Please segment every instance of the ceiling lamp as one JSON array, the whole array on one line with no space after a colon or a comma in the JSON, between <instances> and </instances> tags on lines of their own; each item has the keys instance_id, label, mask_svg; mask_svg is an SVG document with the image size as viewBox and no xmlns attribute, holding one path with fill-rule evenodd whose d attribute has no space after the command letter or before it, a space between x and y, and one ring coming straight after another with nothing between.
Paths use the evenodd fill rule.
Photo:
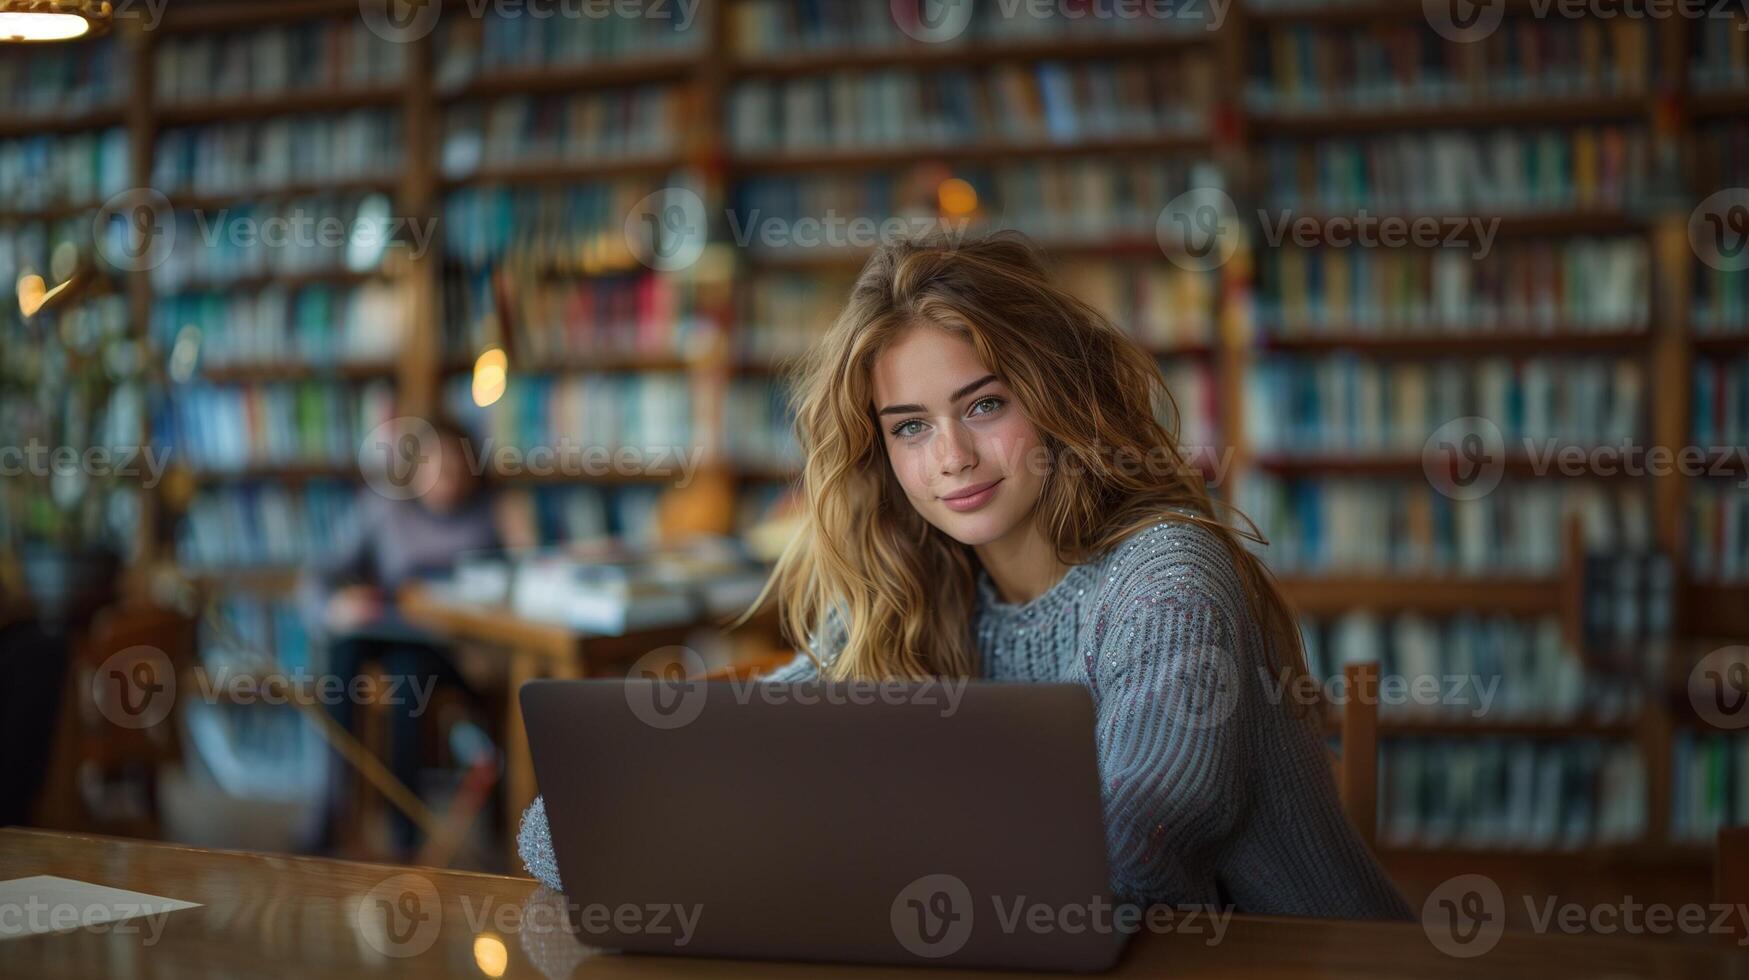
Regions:
<instances>
[{"instance_id":1,"label":"ceiling lamp","mask_svg":"<svg viewBox=\"0 0 1749 980\"><path fill-rule=\"evenodd\" d=\"M44 42L61 41L107 33L113 18L113 6L110 0L0 0L0 41L15 42Z\"/></svg>"}]
</instances>

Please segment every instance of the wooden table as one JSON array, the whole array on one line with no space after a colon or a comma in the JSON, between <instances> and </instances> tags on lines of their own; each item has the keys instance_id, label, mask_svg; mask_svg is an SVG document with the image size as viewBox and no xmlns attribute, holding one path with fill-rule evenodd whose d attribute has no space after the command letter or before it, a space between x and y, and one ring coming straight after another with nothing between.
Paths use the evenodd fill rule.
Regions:
<instances>
[{"instance_id":1,"label":"wooden table","mask_svg":"<svg viewBox=\"0 0 1749 980\"><path fill-rule=\"evenodd\" d=\"M544 677L563 678L623 675L632 661L653 650L682 643L689 632L719 625L711 618L618 635L597 634L560 624L526 618L505 605L460 601L430 587L408 586L397 597L398 613L409 624L442 636L459 645L499 650L505 655L508 676L505 730L502 734L505 756L505 802L512 827L536 795L536 782L517 692L526 681ZM513 839L510 843L511 868L519 867ZM756 621L773 627L776 622L768 617Z\"/></svg>"},{"instance_id":2,"label":"wooden table","mask_svg":"<svg viewBox=\"0 0 1749 980\"><path fill-rule=\"evenodd\" d=\"M942 980L1003 977L1000 972L871 967L634 956L591 951L548 923L559 921L554 897L530 879L237 852L222 852L94 837L0 829L0 880L51 875L202 904L129 929L98 927L0 942L0 977L133 978L332 976L595 978L757 978L848 977L859 980L913 976ZM1345 922L1234 916L1218 944L1190 934L1138 934L1112 977L1247 978L1498 978L1502 980L1589 980L1646 978L1749 979L1749 957L1724 947L1654 939L1567 937L1508 932L1484 957L1458 960L1437 950L1419 924Z\"/></svg>"}]
</instances>

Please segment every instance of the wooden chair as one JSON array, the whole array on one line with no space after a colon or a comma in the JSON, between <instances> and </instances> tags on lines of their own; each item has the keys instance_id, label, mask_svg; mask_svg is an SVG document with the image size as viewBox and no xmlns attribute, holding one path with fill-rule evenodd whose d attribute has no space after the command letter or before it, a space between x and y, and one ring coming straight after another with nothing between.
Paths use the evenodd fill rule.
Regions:
<instances>
[{"instance_id":1,"label":"wooden chair","mask_svg":"<svg viewBox=\"0 0 1749 980\"><path fill-rule=\"evenodd\" d=\"M1714 900L1721 907L1735 907L1749 904L1749 826L1722 827L1718 832L1714 867ZM1742 938L1742 924L1736 915L1726 917L1727 931L1721 940L1734 944Z\"/></svg>"},{"instance_id":2,"label":"wooden chair","mask_svg":"<svg viewBox=\"0 0 1749 980\"><path fill-rule=\"evenodd\" d=\"M1341 753L1337 763L1337 782L1343 807L1364 842L1371 848L1376 838L1378 785L1378 700L1379 674L1377 662L1346 664L1344 672L1348 696L1341 710L1340 723Z\"/></svg>"}]
</instances>

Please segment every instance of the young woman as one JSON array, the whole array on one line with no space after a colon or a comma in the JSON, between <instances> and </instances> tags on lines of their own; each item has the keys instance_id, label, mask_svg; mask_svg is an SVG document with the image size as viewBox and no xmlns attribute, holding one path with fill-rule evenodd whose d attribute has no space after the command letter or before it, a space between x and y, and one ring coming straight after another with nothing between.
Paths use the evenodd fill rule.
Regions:
<instances>
[{"instance_id":1,"label":"young woman","mask_svg":"<svg viewBox=\"0 0 1749 980\"><path fill-rule=\"evenodd\" d=\"M1221 518L1198 472L1177 446L1175 411L1153 358L1096 311L1051 283L1040 257L1022 236L1005 234L959 245L907 244L884 248L866 263L845 310L802 365L796 404L807 521L766 587L777 592L789 635L812 638L797 658L766 680L956 677L1085 684L1093 696L1114 895L1135 902L1231 906L1252 913L1334 917L1409 917L1411 912L1341 811L1314 706L1283 704L1281 680L1304 672L1295 622L1265 569ZM518 844L530 873L560 888L539 799L526 816Z\"/></svg>"}]
</instances>

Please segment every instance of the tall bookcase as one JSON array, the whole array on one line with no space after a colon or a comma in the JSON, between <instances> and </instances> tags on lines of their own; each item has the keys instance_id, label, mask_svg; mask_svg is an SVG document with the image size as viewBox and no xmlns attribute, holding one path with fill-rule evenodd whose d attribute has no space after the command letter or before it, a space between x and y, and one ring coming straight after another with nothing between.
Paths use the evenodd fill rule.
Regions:
<instances>
[{"instance_id":1,"label":"tall bookcase","mask_svg":"<svg viewBox=\"0 0 1749 980\"><path fill-rule=\"evenodd\" d=\"M688 504L715 524L744 526L771 506L796 471L777 385L781 369L831 317L866 250L767 241L754 221L844 215L1022 228L1040 241L1075 287L1107 309L1159 356L1220 495L1250 507L1281 488L1358 485L1421 522L1455 504L1389 500L1398 487L1430 499L1421 444L1349 432L1309 447L1277 393L1299 385L1317 408L1319 387L1399 384L1404 365L1522 387L1526 362L1557 386L1599 363L1606 390L1622 364L1639 379L1627 436L1636 443L1680 447L1693 442L1699 364L1741 365L1749 344L1740 274L1699 263L1688 239L1694 205L1716 188L1748 185L1741 119L1749 102L1741 42L1689 21L1533 22L1515 5L1493 37L1466 44L1433 35L1419 4L1235 5L1221 25L1081 23L1059 35L983 20L947 44L913 40L886 8L711 0L686 32L621 25L591 41L531 40L524 25L477 22L452 3L433 33L398 46L398 79L164 105L153 70L182 38L327 22L358 25L355 2L293 1L171 8L160 31L113 38L131 53L125 102L54 122L55 130L125 126L134 186L156 186L168 130L378 111L394 118L403 147L394 172L291 180L269 199L385 194L395 217L441 220L429 251L392 248L376 268L275 275L247 285L393 289L408 325L394 356L371 364L248 364L201 371L214 384L392 384L397 413L452 409L501 446L587 436L552 421L619 410L642 399L686 402L651 438L679 436L705 453ZM1639 760L1644 809L1625 841L1560 846L1385 843L1394 874L1419 881L1484 866L1555 889L1571 871L1696 890L1706 877L1707 849L1673 832L1675 744L1696 727L1682 687L1695 647L1749 639L1739 580L1689 566L1696 533L1727 534L1716 513L1742 492L1720 477L1535 476L1534 460L1509 452L1499 498L1553 496L1502 525L1538 542L1523 561L1387 563L1309 561L1279 570L1287 595L1321 634L1364 609L1388 629L1407 614L1436 633L1469 616L1510 619L1488 642L1558 620L1572 653L1584 532L1557 518L1581 487L1641 497L1646 548L1676 560L1676 608L1667 640L1669 685L1625 711L1386 721L1386 797L1380 827L1390 828L1391 748L1411 744L1444 752L1624 745ZM1499 220L1492 252L1440 295L1500 299L1499 307L1428 304L1439 318L1384 308L1313 322L1287 313L1362 306L1330 292L1328 221L1364 209L1375 216ZM540 474L499 474L528 496L541 533L647 532L671 473ZM1163 257L1154 219L1179 193L1213 186L1236 203L1240 242L1230 261L1208 270ZM629 250L621 219L662 188L683 189L703 204L696 261L653 270ZM1435 197L1437 168L1491 167L1478 136L1489 153L1562 161L1515 203L1479 197L1473 180ZM283 485L352 479L346 462L248 464L211 482ZM1574 277L1559 311L1514 317L1505 301L1522 270ZM492 347L507 351L511 381L492 408L471 407L473 363ZM207 570L216 588L284 594L290 573L274 566ZM126 277L131 321L145 337L165 292L149 273ZM1289 211L1322 227L1305 246L1270 244L1268 220ZM203 212L267 200L252 190L170 194ZM154 497L174 516L207 484L200 476ZM1371 249L1335 256L1352 283L1355 264L1394 261ZM0 135L40 132L39 120L0 120ZM1465 414L1490 415L1486 402L1455 399ZM1601 241L1619 256L1572 255ZM1365 496L1334 511L1368 514ZM1407 264L1404 282L1434 282Z\"/></svg>"}]
</instances>

